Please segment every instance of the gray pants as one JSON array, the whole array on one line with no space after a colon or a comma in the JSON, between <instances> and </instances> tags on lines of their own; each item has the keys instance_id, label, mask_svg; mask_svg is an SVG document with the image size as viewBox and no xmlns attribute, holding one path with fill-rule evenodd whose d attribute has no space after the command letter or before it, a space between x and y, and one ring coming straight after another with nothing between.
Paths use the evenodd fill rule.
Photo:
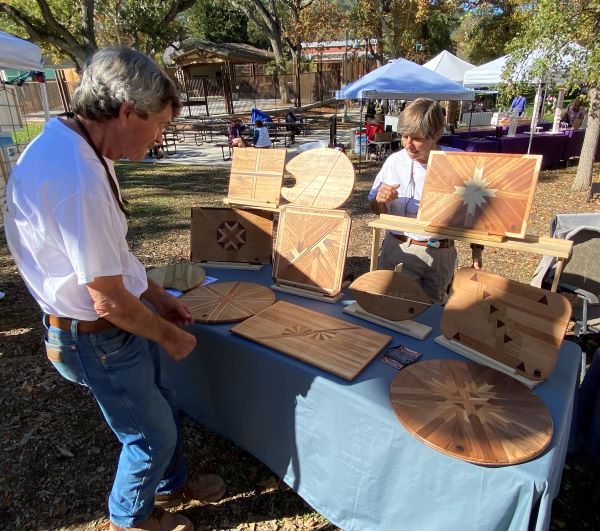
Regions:
<instances>
[{"instance_id":1,"label":"gray pants","mask_svg":"<svg viewBox=\"0 0 600 531\"><path fill-rule=\"evenodd\" d=\"M419 281L424 290L434 303L443 304L446 300L446 292L453 278L457 263L457 255L455 247L440 248L426 247L399 241L387 232L383 241L378 263L378 269L393 270L402 263L401 273Z\"/></svg>"}]
</instances>

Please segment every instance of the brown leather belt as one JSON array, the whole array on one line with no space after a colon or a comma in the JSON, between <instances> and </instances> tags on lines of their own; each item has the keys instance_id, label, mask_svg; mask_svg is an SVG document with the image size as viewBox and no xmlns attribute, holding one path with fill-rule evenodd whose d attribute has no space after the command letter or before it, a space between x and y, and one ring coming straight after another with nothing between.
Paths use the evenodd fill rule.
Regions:
<instances>
[{"instance_id":1,"label":"brown leather belt","mask_svg":"<svg viewBox=\"0 0 600 531\"><path fill-rule=\"evenodd\" d=\"M413 239L404 235L390 233L393 237L402 242L407 242L411 245L415 245L432 248L447 248L454 247L454 240L445 239L437 240L428 240L422 241Z\"/></svg>"},{"instance_id":2,"label":"brown leather belt","mask_svg":"<svg viewBox=\"0 0 600 531\"><path fill-rule=\"evenodd\" d=\"M77 330L80 333L97 333L117 328L114 324L103 318L99 318L98 320L92 321L86 321L80 320L78 321ZM64 331L71 331L71 325L74 320L70 318L60 317L52 315L47 315L48 320L48 324Z\"/></svg>"}]
</instances>

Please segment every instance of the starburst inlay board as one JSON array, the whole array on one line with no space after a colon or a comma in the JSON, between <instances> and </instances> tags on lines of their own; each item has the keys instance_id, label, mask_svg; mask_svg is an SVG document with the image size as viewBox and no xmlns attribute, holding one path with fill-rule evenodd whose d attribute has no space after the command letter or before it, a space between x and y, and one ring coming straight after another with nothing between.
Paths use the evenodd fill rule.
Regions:
<instances>
[{"instance_id":1,"label":"starburst inlay board","mask_svg":"<svg viewBox=\"0 0 600 531\"><path fill-rule=\"evenodd\" d=\"M273 304L276 299L274 292L263 285L246 282L215 282L196 289L182 296L180 300L187 305L196 321L206 323L226 323L240 321L249 317Z\"/></svg>"},{"instance_id":2,"label":"starburst inlay board","mask_svg":"<svg viewBox=\"0 0 600 531\"><path fill-rule=\"evenodd\" d=\"M399 420L413 436L442 453L477 464L497 466L523 463L541 454L551 441L553 429L552 419L543 402L528 388L514 379L491 368L456 360L430 360L416 363L398 372L391 383L390 394L392 406Z\"/></svg>"},{"instance_id":3,"label":"starburst inlay board","mask_svg":"<svg viewBox=\"0 0 600 531\"><path fill-rule=\"evenodd\" d=\"M489 273L464 267L456 272L448 301L444 308L441 320L441 331L445 337L467 346L513 369L520 374L532 380L542 380L548 377L555 365L559 349L568 325L571 312L571 305L564 296Z\"/></svg>"},{"instance_id":4,"label":"starburst inlay board","mask_svg":"<svg viewBox=\"0 0 600 531\"><path fill-rule=\"evenodd\" d=\"M431 304L430 299L417 282L409 277L393 271L383 270L378 270L363 274L349 286L357 302L363 310L386 319L397 321L413 318L428 309Z\"/></svg>"},{"instance_id":5,"label":"starburst inlay board","mask_svg":"<svg viewBox=\"0 0 600 531\"><path fill-rule=\"evenodd\" d=\"M288 201L297 205L330 209L338 208L347 200L351 193L354 185L355 173L353 165L347 156L339 150L326 148L319 148L306 151L293 158L286 166L285 171L295 178L295 184L292 188L285 187L281 189L281 195Z\"/></svg>"},{"instance_id":6,"label":"starburst inlay board","mask_svg":"<svg viewBox=\"0 0 600 531\"><path fill-rule=\"evenodd\" d=\"M285 284L328 294L335 295L340 292L351 223L350 217L344 210L325 210L287 205L281 208L277 233L273 269L273 276L278 284Z\"/></svg>"},{"instance_id":7,"label":"starburst inlay board","mask_svg":"<svg viewBox=\"0 0 600 531\"><path fill-rule=\"evenodd\" d=\"M279 205L281 187L285 163L286 149L266 149L234 148L228 194L228 199L235 203L275 207Z\"/></svg>"},{"instance_id":8,"label":"starburst inlay board","mask_svg":"<svg viewBox=\"0 0 600 531\"><path fill-rule=\"evenodd\" d=\"M430 154L425 182L417 218L428 222L433 226L475 230L490 234L522 238L525 234L535 188L541 165L542 155L534 155L472 153L441 151L432 151Z\"/></svg>"},{"instance_id":9,"label":"starburst inlay board","mask_svg":"<svg viewBox=\"0 0 600 531\"><path fill-rule=\"evenodd\" d=\"M185 263L177 263L155 268L148 271L147 278L153 281L163 288L172 288L182 291L186 291L199 286L204 280L206 275L204 269L199 264Z\"/></svg>"},{"instance_id":10,"label":"starburst inlay board","mask_svg":"<svg viewBox=\"0 0 600 531\"><path fill-rule=\"evenodd\" d=\"M214 208L196 207L191 210L191 259L195 261L240 262L267 264L271 262L271 258L273 243L273 216L271 212L255 210L246 210L226 208Z\"/></svg>"},{"instance_id":11,"label":"starburst inlay board","mask_svg":"<svg viewBox=\"0 0 600 531\"><path fill-rule=\"evenodd\" d=\"M353 380L363 369L391 340L390 336L283 301L278 302L230 330L236 334L320 368L348 380Z\"/></svg>"}]
</instances>

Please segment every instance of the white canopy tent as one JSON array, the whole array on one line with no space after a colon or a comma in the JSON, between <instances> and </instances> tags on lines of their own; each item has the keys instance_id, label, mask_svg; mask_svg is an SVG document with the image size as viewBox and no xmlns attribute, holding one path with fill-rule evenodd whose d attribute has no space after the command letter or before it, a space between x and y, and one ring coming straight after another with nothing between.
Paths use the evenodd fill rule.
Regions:
<instances>
[{"instance_id":1,"label":"white canopy tent","mask_svg":"<svg viewBox=\"0 0 600 531\"><path fill-rule=\"evenodd\" d=\"M40 48L34 44L6 33L0 31L0 68L9 68L19 70L26 70L43 71L44 66L43 59ZM42 104L46 121L50 119L46 87L45 83L40 83Z\"/></svg>"},{"instance_id":2,"label":"white canopy tent","mask_svg":"<svg viewBox=\"0 0 600 531\"><path fill-rule=\"evenodd\" d=\"M423 66L457 83L463 83L464 76L466 72L476 67L475 66L457 57L448 51L445 50L427 62L423 64Z\"/></svg>"},{"instance_id":3,"label":"white canopy tent","mask_svg":"<svg viewBox=\"0 0 600 531\"><path fill-rule=\"evenodd\" d=\"M502 72L508 59L508 55L506 55L482 65L471 69L464 73L463 81L464 87L491 87L500 84L502 80Z\"/></svg>"},{"instance_id":4,"label":"white canopy tent","mask_svg":"<svg viewBox=\"0 0 600 531\"><path fill-rule=\"evenodd\" d=\"M336 96L338 100L349 99L380 98L385 99L408 99L413 100L419 97L424 97L436 100L474 100L475 92L462 86L446 77L410 61L401 58L389 62L348 85L337 92Z\"/></svg>"}]
</instances>

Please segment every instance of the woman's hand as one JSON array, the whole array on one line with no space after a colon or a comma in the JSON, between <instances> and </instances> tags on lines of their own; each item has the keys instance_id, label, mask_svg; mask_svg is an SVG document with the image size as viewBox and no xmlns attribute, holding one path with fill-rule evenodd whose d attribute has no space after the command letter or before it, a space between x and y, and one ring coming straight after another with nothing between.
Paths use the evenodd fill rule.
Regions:
<instances>
[{"instance_id":1,"label":"woman's hand","mask_svg":"<svg viewBox=\"0 0 600 531\"><path fill-rule=\"evenodd\" d=\"M389 185L387 184L382 184L379 189L377 193L376 200L378 203L382 203L386 204L397 199L398 197L398 193L397 189L399 188L400 184Z\"/></svg>"},{"instance_id":2,"label":"woman's hand","mask_svg":"<svg viewBox=\"0 0 600 531\"><path fill-rule=\"evenodd\" d=\"M482 259L482 254L484 246L477 244L471 244L472 256L472 267L476 269L482 269L483 264Z\"/></svg>"}]
</instances>

